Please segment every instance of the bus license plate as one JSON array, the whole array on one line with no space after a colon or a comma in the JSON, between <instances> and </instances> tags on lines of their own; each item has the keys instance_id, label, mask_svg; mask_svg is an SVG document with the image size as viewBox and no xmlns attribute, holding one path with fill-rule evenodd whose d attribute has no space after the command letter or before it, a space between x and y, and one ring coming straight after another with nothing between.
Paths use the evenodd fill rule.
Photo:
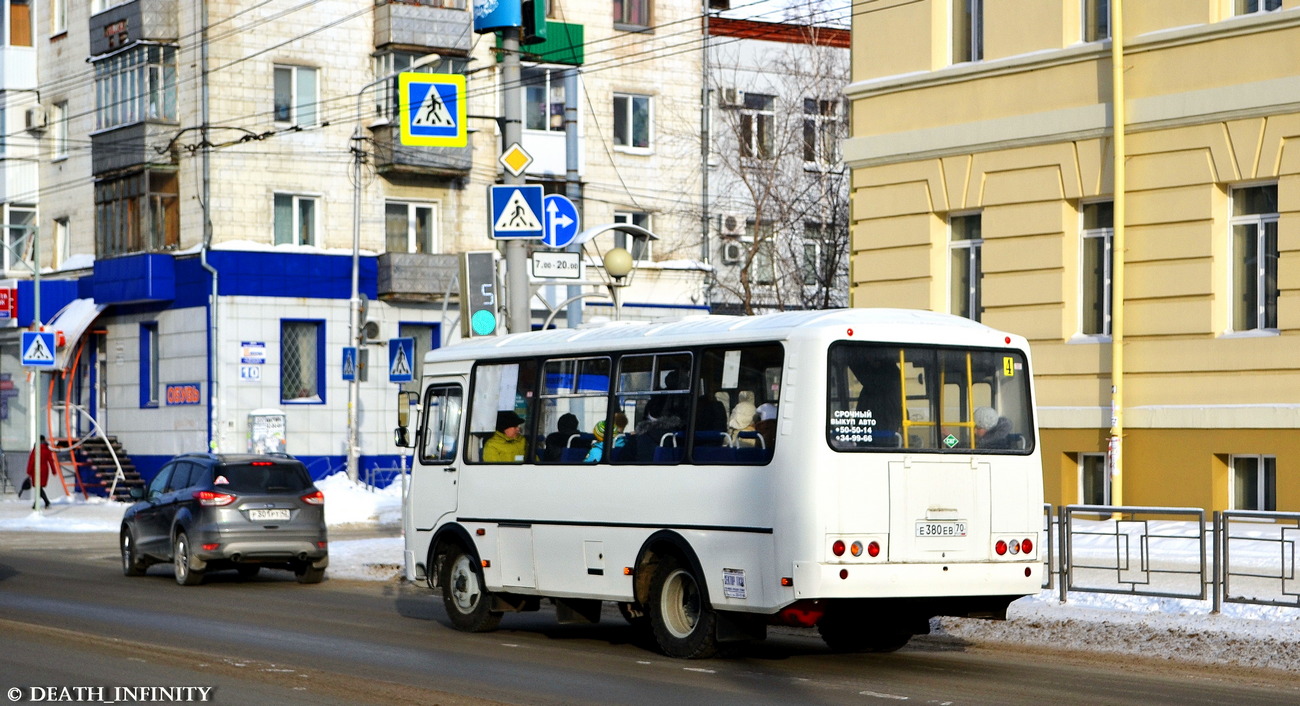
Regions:
<instances>
[{"instance_id":1,"label":"bus license plate","mask_svg":"<svg viewBox=\"0 0 1300 706\"><path fill-rule=\"evenodd\" d=\"M290 511L287 509L250 509L248 512L249 519L255 521L286 521L290 519Z\"/></svg>"},{"instance_id":2,"label":"bus license plate","mask_svg":"<svg viewBox=\"0 0 1300 706\"><path fill-rule=\"evenodd\" d=\"M967 533L966 521L921 521L916 523L916 537L965 537Z\"/></svg>"}]
</instances>

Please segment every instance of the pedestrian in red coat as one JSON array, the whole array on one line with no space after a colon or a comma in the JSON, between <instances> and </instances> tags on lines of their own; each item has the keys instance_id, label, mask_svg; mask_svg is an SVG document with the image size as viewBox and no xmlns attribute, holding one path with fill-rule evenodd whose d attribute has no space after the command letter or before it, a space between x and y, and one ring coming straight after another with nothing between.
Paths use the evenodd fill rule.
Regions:
<instances>
[{"instance_id":1,"label":"pedestrian in red coat","mask_svg":"<svg viewBox=\"0 0 1300 706\"><path fill-rule=\"evenodd\" d=\"M36 483L36 469L38 462L37 454L38 448L40 453L39 463L40 467L40 477L38 487L46 508L51 505L45 490L45 486L48 482L51 474L59 472L55 455L48 445L45 437L41 436L38 444L29 455L26 472L28 478L24 482L22 490L26 490Z\"/></svg>"}]
</instances>

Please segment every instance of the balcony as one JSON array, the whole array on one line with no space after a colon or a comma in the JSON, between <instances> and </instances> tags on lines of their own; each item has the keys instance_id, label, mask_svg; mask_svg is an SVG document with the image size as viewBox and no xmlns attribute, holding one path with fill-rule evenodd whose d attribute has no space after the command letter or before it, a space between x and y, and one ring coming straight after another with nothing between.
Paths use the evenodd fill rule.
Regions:
<instances>
[{"instance_id":1,"label":"balcony","mask_svg":"<svg viewBox=\"0 0 1300 706\"><path fill-rule=\"evenodd\" d=\"M386 301L430 302L440 300L449 293L457 295L458 260L456 255L449 254L397 253L385 253L378 256L377 291L379 299Z\"/></svg>"},{"instance_id":2,"label":"balcony","mask_svg":"<svg viewBox=\"0 0 1300 706\"><path fill-rule=\"evenodd\" d=\"M397 124L372 125L373 151L376 170L382 175L415 175L454 178L467 176L472 166L472 133L466 147L430 147L401 145L400 140L400 131Z\"/></svg>"},{"instance_id":3,"label":"balcony","mask_svg":"<svg viewBox=\"0 0 1300 706\"><path fill-rule=\"evenodd\" d=\"M89 21L90 55L96 57L111 53L142 40L176 41L179 35L177 13L178 2L174 0L136 0L91 16Z\"/></svg>"},{"instance_id":4,"label":"balcony","mask_svg":"<svg viewBox=\"0 0 1300 706\"><path fill-rule=\"evenodd\" d=\"M471 31L472 13L463 7L458 8L446 6L456 4L456 0L405 0L399 3L388 0L377 0L374 19L374 46L380 48L392 45L427 48L433 50L469 55L472 39L476 35Z\"/></svg>"},{"instance_id":5,"label":"balcony","mask_svg":"<svg viewBox=\"0 0 1300 706\"><path fill-rule=\"evenodd\" d=\"M105 175L119 170L149 165L177 165L175 150L168 150L161 153L155 147L168 144L176 130L175 124L160 124L148 122L136 122L131 124L91 134L92 156L92 171L96 176Z\"/></svg>"}]
</instances>

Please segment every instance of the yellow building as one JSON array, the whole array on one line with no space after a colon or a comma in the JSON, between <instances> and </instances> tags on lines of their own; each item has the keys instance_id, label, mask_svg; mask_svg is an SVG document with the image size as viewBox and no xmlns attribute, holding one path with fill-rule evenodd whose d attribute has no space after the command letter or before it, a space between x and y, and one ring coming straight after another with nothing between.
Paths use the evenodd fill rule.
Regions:
<instances>
[{"instance_id":1,"label":"yellow building","mask_svg":"<svg viewBox=\"0 0 1300 706\"><path fill-rule=\"evenodd\" d=\"M1300 0L997 0L854 0L853 19L852 129L843 153L852 170L851 306L908 306L957 313L1027 336L1034 344L1047 501L1300 511ZM1120 472L1112 482L1106 461L1115 381L1122 434ZM1122 53L1122 111L1115 110L1112 49ZM1117 111L1124 127L1118 142L1113 128ZM1116 179L1115 143L1124 157ZM1122 41L1112 47L1112 25Z\"/></svg>"}]
</instances>

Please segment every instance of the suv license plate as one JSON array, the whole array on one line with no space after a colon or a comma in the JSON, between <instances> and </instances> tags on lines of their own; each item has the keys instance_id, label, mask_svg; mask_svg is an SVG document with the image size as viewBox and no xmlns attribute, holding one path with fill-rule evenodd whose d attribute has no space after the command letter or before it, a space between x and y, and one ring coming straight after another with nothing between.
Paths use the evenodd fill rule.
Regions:
<instances>
[{"instance_id":1,"label":"suv license plate","mask_svg":"<svg viewBox=\"0 0 1300 706\"><path fill-rule=\"evenodd\" d=\"M290 520L290 511L287 509L249 509L248 516L250 520L258 521L281 520Z\"/></svg>"},{"instance_id":2,"label":"suv license plate","mask_svg":"<svg viewBox=\"0 0 1300 706\"><path fill-rule=\"evenodd\" d=\"M922 521L916 523L916 537L965 537L967 533L966 521Z\"/></svg>"}]
</instances>

